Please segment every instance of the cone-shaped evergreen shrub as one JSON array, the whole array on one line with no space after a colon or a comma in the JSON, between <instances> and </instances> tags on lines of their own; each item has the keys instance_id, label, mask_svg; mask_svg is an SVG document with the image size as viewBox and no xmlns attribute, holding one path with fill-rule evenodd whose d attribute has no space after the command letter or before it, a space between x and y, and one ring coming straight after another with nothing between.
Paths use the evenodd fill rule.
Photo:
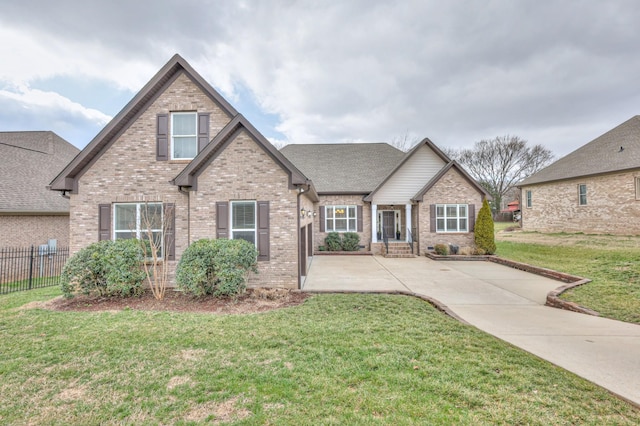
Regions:
<instances>
[{"instance_id":1,"label":"cone-shaped evergreen shrub","mask_svg":"<svg viewBox=\"0 0 640 426\"><path fill-rule=\"evenodd\" d=\"M496 248L494 230L494 223L492 217L490 208L487 200L485 199L476 219L474 234L475 243L478 248L483 250L487 254L495 254Z\"/></svg>"}]
</instances>

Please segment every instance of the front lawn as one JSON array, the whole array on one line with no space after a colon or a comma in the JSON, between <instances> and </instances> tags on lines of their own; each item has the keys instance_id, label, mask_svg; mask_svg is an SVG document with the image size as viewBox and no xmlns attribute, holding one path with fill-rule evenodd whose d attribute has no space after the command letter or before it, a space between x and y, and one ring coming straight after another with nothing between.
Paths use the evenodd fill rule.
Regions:
<instances>
[{"instance_id":1,"label":"front lawn","mask_svg":"<svg viewBox=\"0 0 640 426\"><path fill-rule=\"evenodd\" d=\"M565 300L571 301L594 310L606 317L634 323L640 323L640 237L624 237L575 234L545 234L526 232L516 232L512 234L501 232L497 239L497 254L502 257L534 265L589 278L593 282L568 291L561 296Z\"/></svg>"},{"instance_id":2,"label":"front lawn","mask_svg":"<svg viewBox=\"0 0 640 426\"><path fill-rule=\"evenodd\" d=\"M594 385L484 333L446 317L421 300L403 296L381 295L316 295L297 307L250 315L221 315L126 310L109 312L56 312L39 308L36 301L51 298L58 291L51 288L0 296L0 424L194 424L208 422L238 424L316 425L329 424L639 424L640 412Z\"/></svg>"}]
</instances>

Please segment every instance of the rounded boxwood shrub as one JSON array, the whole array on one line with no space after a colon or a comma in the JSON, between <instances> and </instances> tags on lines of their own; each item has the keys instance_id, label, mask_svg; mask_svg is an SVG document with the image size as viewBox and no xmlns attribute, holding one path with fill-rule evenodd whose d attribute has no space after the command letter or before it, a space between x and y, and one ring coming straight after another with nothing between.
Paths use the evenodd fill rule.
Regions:
<instances>
[{"instance_id":1,"label":"rounded boxwood shrub","mask_svg":"<svg viewBox=\"0 0 640 426\"><path fill-rule=\"evenodd\" d=\"M142 292L143 284L146 277L141 265L144 259L142 248L137 240L104 240L90 245L80 250L69 259L63 268L60 279L62 291L65 297L70 298L79 292L88 295L109 296L117 296L124 297L138 295Z\"/></svg>"},{"instance_id":2,"label":"rounded boxwood shrub","mask_svg":"<svg viewBox=\"0 0 640 426\"><path fill-rule=\"evenodd\" d=\"M487 200L485 198L482 207L479 211L474 230L474 238L477 248L487 254L494 254L496 250L494 227L494 223L492 217L490 208Z\"/></svg>"},{"instance_id":3,"label":"rounded boxwood shrub","mask_svg":"<svg viewBox=\"0 0 640 426\"><path fill-rule=\"evenodd\" d=\"M352 232L347 232L342 235L342 250L347 251L359 251L359 245L360 237L358 233Z\"/></svg>"},{"instance_id":4,"label":"rounded boxwood shrub","mask_svg":"<svg viewBox=\"0 0 640 426\"><path fill-rule=\"evenodd\" d=\"M337 232L330 232L325 239L325 245L328 251L341 251L342 249L342 240L340 234Z\"/></svg>"},{"instance_id":5,"label":"rounded boxwood shrub","mask_svg":"<svg viewBox=\"0 0 640 426\"><path fill-rule=\"evenodd\" d=\"M190 245L184 252L176 269L176 279L178 287L187 293L197 297L211 294L215 296L231 296L241 294L246 288L247 275L250 271L257 272L257 257L258 253L253 244L243 240L212 239L201 239Z\"/></svg>"}]
</instances>

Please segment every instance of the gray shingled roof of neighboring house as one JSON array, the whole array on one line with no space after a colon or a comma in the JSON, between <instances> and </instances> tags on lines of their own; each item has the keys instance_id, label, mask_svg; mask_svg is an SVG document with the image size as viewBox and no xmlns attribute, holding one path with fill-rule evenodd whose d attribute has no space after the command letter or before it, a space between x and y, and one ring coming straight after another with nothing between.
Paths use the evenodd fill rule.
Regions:
<instances>
[{"instance_id":1,"label":"gray shingled roof of neighboring house","mask_svg":"<svg viewBox=\"0 0 640 426\"><path fill-rule=\"evenodd\" d=\"M518 184L518 186L522 186L586 176L640 168L640 116L635 116L630 119L536 173Z\"/></svg>"},{"instance_id":2,"label":"gray shingled roof of neighboring house","mask_svg":"<svg viewBox=\"0 0 640 426\"><path fill-rule=\"evenodd\" d=\"M22 132L0 132L0 213L69 213L69 202L58 193L48 190L47 186L56 175L79 153L78 149L51 131L26 131Z\"/></svg>"},{"instance_id":3,"label":"gray shingled roof of neighboring house","mask_svg":"<svg viewBox=\"0 0 640 426\"><path fill-rule=\"evenodd\" d=\"M282 148L281 152L303 173L312 181L318 193L349 193L366 194L374 190L403 157L405 153L386 143L348 143L346 144L291 144Z\"/></svg>"}]
</instances>

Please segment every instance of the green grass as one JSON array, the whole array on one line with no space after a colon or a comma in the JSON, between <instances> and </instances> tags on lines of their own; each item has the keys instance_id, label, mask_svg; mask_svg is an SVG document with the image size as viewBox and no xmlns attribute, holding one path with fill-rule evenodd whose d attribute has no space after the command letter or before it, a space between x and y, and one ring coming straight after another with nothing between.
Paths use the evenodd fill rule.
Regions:
<instances>
[{"instance_id":1,"label":"green grass","mask_svg":"<svg viewBox=\"0 0 640 426\"><path fill-rule=\"evenodd\" d=\"M286 425L465 424L639 424L640 412L592 384L486 334L442 315L423 301L405 296L379 295L316 295L301 306L253 315L221 315L132 311L93 313L47 311L24 303L51 298L57 291L44 289L0 296L0 424L192 424L216 422L247 425L268 424Z\"/></svg>"},{"instance_id":2,"label":"green grass","mask_svg":"<svg viewBox=\"0 0 640 426\"><path fill-rule=\"evenodd\" d=\"M545 244L503 241L497 241L497 254L502 257L534 265L589 278L593 282L568 291L561 296L565 300L571 301L594 310L606 317L634 323L640 323L640 249L633 247L624 247L616 246L614 237L608 237L611 241L606 246L602 246L602 237L596 246L589 242L589 237L569 234L544 234Z\"/></svg>"},{"instance_id":3,"label":"green grass","mask_svg":"<svg viewBox=\"0 0 640 426\"><path fill-rule=\"evenodd\" d=\"M16 291L23 291L29 289L29 279L24 280L16 281L5 283L0 283L0 294L10 293ZM58 286L59 281L59 277L55 276L56 277L36 277L32 279L31 284L31 288L33 289L51 286Z\"/></svg>"}]
</instances>

